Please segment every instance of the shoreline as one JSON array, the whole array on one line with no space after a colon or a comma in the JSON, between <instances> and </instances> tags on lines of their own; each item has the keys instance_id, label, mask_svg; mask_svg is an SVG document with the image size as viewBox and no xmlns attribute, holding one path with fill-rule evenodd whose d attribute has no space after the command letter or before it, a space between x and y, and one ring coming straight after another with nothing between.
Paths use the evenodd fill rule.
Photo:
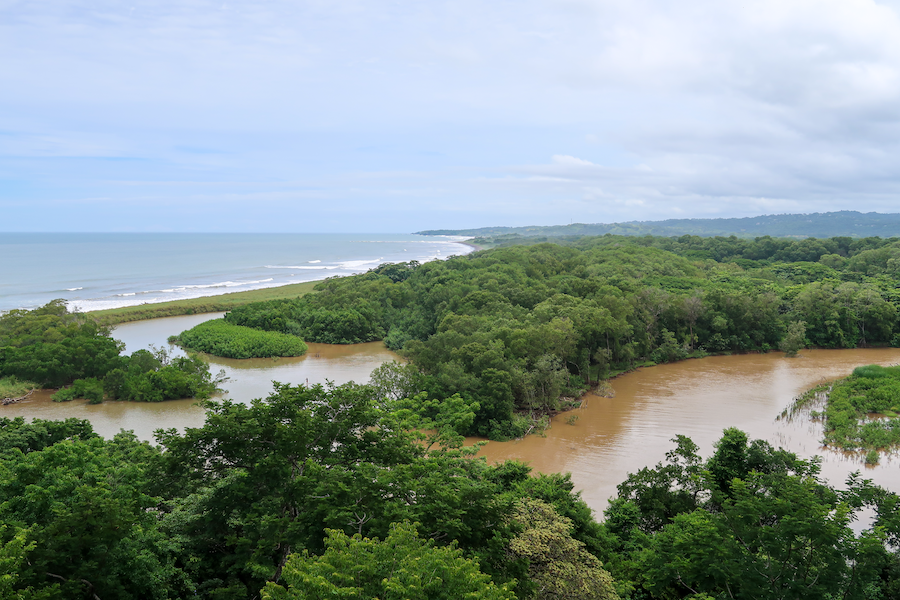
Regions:
<instances>
[{"instance_id":1,"label":"shoreline","mask_svg":"<svg viewBox=\"0 0 900 600\"><path fill-rule=\"evenodd\" d=\"M324 279L251 290L155 303L151 303L108 309L83 312L102 326L111 326L124 323L168 317L229 311L234 308L255 302L296 298L314 292L314 287Z\"/></svg>"},{"instance_id":2,"label":"shoreline","mask_svg":"<svg viewBox=\"0 0 900 600\"><path fill-rule=\"evenodd\" d=\"M234 308L255 302L297 298L309 293L314 293L314 286L331 277L326 277L309 281L206 296L88 311L81 313L92 317L99 325L110 326L131 322L177 316L218 312L227 312ZM467 240L455 240L451 243L462 245L472 249L461 256L484 249L484 248Z\"/></svg>"},{"instance_id":3,"label":"shoreline","mask_svg":"<svg viewBox=\"0 0 900 600\"><path fill-rule=\"evenodd\" d=\"M473 249L472 252L476 252L485 249L485 247L475 244L467 240L468 241L458 241L454 243L456 243L470 247Z\"/></svg>"}]
</instances>

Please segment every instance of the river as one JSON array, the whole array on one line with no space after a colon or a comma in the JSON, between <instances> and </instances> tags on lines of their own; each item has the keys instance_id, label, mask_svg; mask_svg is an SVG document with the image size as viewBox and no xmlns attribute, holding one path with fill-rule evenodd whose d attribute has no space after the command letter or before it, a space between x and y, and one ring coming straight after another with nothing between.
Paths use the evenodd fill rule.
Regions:
<instances>
[{"instance_id":1,"label":"river","mask_svg":"<svg viewBox=\"0 0 900 600\"><path fill-rule=\"evenodd\" d=\"M733 426L743 429L753 438L761 438L806 457L823 456L822 475L837 486L852 472L860 469L865 477L895 491L900 491L900 471L897 457L884 458L879 466L865 467L859 458L821 448L821 424L800 418L790 421L775 419L799 394L820 382L842 377L861 364L895 364L900 362L900 349L890 349L804 350L797 358L786 358L780 353L716 356L641 369L612 380L615 398L586 395L582 408L556 416L544 437L533 435L517 441L488 443L479 453L491 461L516 459L528 462L535 470L543 472L569 472L588 504L600 514L627 474L663 460L676 433L689 436L700 446L702 455L708 456L725 428ZM284 383L365 382L374 367L397 356L379 343L345 346L311 345L307 356L290 359L233 360L208 357L213 372L223 368L229 377L226 396L242 403L268 394L273 379ZM151 439L156 428L201 426L204 411L189 400L150 404L110 402L92 406L79 402L60 404L51 402L48 395L36 395L28 402L1 408L0 415L49 418L88 417L98 432L107 437L123 429L133 429L140 438ZM152 343L167 346L165 338L217 315L194 315L119 325L113 336L125 342L129 352ZM566 422L574 414L579 418L571 425Z\"/></svg>"},{"instance_id":2,"label":"river","mask_svg":"<svg viewBox=\"0 0 900 600\"><path fill-rule=\"evenodd\" d=\"M309 343L309 351L303 357L240 360L201 355L209 363L213 376L222 369L228 378L223 387L228 391L220 396L242 402L267 396L273 389L272 381L293 384L368 382L370 372L382 363L400 358L379 342L343 346ZM0 416L23 416L46 419L84 418L91 421L95 430L105 437L111 437L123 429L133 430L140 439L151 440L156 429L199 427L204 423L204 410L193 400L176 400L157 403L107 402L92 406L83 401L56 403L50 399L51 392L36 392L28 401L0 408ZM179 347L167 343L167 338L206 320L220 317L223 312L147 320L119 325L113 332L113 337L125 343L126 354L150 346L165 348L173 356L183 356L184 352Z\"/></svg>"}]
</instances>

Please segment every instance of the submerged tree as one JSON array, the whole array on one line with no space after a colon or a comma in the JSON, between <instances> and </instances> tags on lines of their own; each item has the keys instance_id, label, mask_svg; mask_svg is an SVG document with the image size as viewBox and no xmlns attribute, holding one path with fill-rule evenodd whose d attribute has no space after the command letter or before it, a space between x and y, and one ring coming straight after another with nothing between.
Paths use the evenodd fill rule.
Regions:
<instances>
[{"instance_id":1,"label":"submerged tree","mask_svg":"<svg viewBox=\"0 0 900 600\"><path fill-rule=\"evenodd\" d=\"M779 348L789 357L793 357L797 355L799 350L806 346L806 323L803 321L796 321L791 323L788 327L787 333L780 343Z\"/></svg>"}]
</instances>

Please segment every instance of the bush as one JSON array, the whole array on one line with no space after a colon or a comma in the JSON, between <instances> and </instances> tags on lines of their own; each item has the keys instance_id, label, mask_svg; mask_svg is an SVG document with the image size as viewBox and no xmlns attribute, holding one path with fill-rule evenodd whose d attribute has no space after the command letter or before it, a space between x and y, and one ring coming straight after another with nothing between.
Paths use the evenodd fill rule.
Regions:
<instances>
[{"instance_id":1,"label":"bush","mask_svg":"<svg viewBox=\"0 0 900 600\"><path fill-rule=\"evenodd\" d=\"M78 379L68 388L61 389L52 396L53 401L58 402L65 402L80 398L87 399L89 404L98 404L102 402L104 398L104 390L103 383L99 380L95 378L89 378L85 379Z\"/></svg>"},{"instance_id":2,"label":"bush","mask_svg":"<svg viewBox=\"0 0 900 600\"><path fill-rule=\"evenodd\" d=\"M341 344L359 343L379 340L385 337L385 331L372 308L364 305L323 307L311 307L306 299L260 302L237 308L228 313L224 318L227 323L267 331L290 334L318 343Z\"/></svg>"},{"instance_id":3,"label":"bush","mask_svg":"<svg viewBox=\"0 0 900 600\"><path fill-rule=\"evenodd\" d=\"M163 349L153 353L140 349L126 359L126 366L109 372L103 380L103 388L110 399L133 401L154 402L192 397L202 399L209 398L216 390L218 384L225 380L220 378L212 380L208 365L197 357L181 357L171 360Z\"/></svg>"},{"instance_id":4,"label":"bush","mask_svg":"<svg viewBox=\"0 0 900 600\"><path fill-rule=\"evenodd\" d=\"M263 331L244 326L231 324L222 319L216 319L201 323L193 328L183 332L177 338L176 343L187 349L205 352L217 356L240 359L291 356L300 356L309 349L302 339L293 335L269 331Z\"/></svg>"}]
</instances>

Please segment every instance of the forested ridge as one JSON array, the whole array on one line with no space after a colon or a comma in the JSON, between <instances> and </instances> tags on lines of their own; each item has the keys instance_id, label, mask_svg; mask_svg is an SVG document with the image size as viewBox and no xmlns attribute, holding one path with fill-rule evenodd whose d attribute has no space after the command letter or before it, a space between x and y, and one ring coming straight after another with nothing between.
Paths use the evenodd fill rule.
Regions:
<instances>
[{"instance_id":1,"label":"forested ridge","mask_svg":"<svg viewBox=\"0 0 900 600\"><path fill-rule=\"evenodd\" d=\"M544 237L603 235L607 234L637 236L679 236L683 235L722 236L735 235L746 239L764 235L789 238L849 236L856 238L879 236L892 237L900 235L900 214L861 213L857 211L838 211L823 213L801 214L776 214L742 218L670 219L659 221L637 221L589 224L579 223L553 226L489 227L470 229L458 229L428 230L417 233L425 235L464 235L486 240Z\"/></svg>"},{"instance_id":2,"label":"forested ridge","mask_svg":"<svg viewBox=\"0 0 900 600\"><path fill-rule=\"evenodd\" d=\"M510 246L420 265L416 263L384 265L363 275L320 282L317 293L298 299L251 304L231 311L225 318L230 323L298 335L312 342L348 343L381 339L412 361L404 376L408 393L424 392L437 401L457 394L478 407L470 432L502 440L524 434L540 416L565 407L588 386L614 373L644 364L675 361L708 353L766 351L782 348L790 353L807 346L831 348L900 344L897 316L900 305L900 240L875 238L777 239L623 237L607 235L560 242Z\"/></svg>"}]
</instances>

